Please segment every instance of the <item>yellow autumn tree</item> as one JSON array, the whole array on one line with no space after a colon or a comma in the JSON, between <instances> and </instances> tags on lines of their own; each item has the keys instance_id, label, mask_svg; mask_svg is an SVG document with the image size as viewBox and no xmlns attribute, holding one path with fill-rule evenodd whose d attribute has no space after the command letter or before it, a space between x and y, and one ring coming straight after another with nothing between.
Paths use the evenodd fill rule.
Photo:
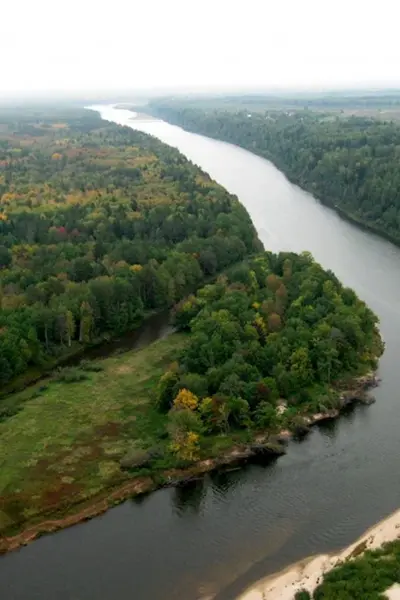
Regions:
<instances>
[{"instance_id":1,"label":"yellow autumn tree","mask_svg":"<svg viewBox=\"0 0 400 600\"><path fill-rule=\"evenodd\" d=\"M173 404L174 408L178 410L187 409L194 411L198 407L199 401L198 397L189 390L183 387L178 393L174 400Z\"/></svg>"},{"instance_id":2,"label":"yellow autumn tree","mask_svg":"<svg viewBox=\"0 0 400 600\"><path fill-rule=\"evenodd\" d=\"M143 268L141 264L134 264L130 266L130 270L134 272L140 272Z\"/></svg>"},{"instance_id":3,"label":"yellow autumn tree","mask_svg":"<svg viewBox=\"0 0 400 600\"><path fill-rule=\"evenodd\" d=\"M267 326L262 316L258 313L257 314L253 324L256 328L259 335L260 336L264 338L267 334Z\"/></svg>"},{"instance_id":4,"label":"yellow autumn tree","mask_svg":"<svg viewBox=\"0 0 400 600\"><path fill-rule=\"evenodd\" d=\"M187 461L193 461L197 459L199 455L199 435L192 431L188 431L172 442L170 446L171 451L175 454L181 459Z\"/></svg>"},{"instance_id":5,"label":"yellow autumn tree","mask_svg":"<svg viewBox=\"0 0 400 600\"><path fill-rule=\"evenodd\" d=\"M187 408L179 410L170 410L168 417L168 430L171 441L169 448L179 458L186 461L192 461L198 459L200 450L200 435L202 428L201 420L198 414Z\"/></svg>"}]
</instances>

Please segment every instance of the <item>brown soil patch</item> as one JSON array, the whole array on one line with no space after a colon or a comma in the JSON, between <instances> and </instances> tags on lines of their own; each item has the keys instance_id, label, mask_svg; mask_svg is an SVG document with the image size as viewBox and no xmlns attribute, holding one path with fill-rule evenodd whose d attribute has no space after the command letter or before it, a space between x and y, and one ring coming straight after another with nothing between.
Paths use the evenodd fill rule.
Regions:
<instances>
[{"instance_id":1,"label":"brown soil patch","mask_svg":"<svg viewBox=\"0 0 400 600\"><path fill-rule=\"evenodd\" d=\"M61 482L52 488L46 490L43 495L41 505L46 509L57 507L65 503L69 500L73 500L74 497L78 496L79 492L81 491L82 487L75 483L65 483Z\"/></svg>"},{"instance_id":2,"label":"brown soil patch","mask_svg":"<svg viewBox=\"0 0 400 600\"><path fill-rule=\"evenodd\" d=\"M110 437L114 437L119 435L121 431L121 424L116 422L110 422L112 421L109 422L104 424L96 427L95 430L95 435L98 436L104 437L108 436Z\"/></svg>"},{"instance_id":3,"label":"brown soil patch","mask_svg":"<svg viewBox=\"0 0 400 600\"><path fill-rule=\"evenodd\" d=\"M128 365L121 365L113 370L114 373L119 374L126 374L131 373L132 369L132 367Z\"/></svg>"},{"instance_id":4,"label":"brown soil patch","mask_svg":"<svg viewBox=\"0 0 400 600\"><path fill-rule=\"evenodd\" d=\"M104 496L79 512L59 519L50 519L37 524L14 536L0 536L0 554L19 548L21 546L26 545L42 534L56 531L90 519L107 511L109 507L122 501L132 496L147 492L153 490L156 486L150 477L147 477L134 480L125 484L105 497Z\"/></svg>"},{"instance_id":5,"label":"brown soil patch","mask_svg":"<svg viewBox=\"0 0 400 600\"><path fill-rule=\"evenodd\" d=\"M38 460L33 470L34 475L37 477L47 472L48 469L51 464L50 460L48 459L43 459L45 458Z\"/></svg>"}]
</instances>

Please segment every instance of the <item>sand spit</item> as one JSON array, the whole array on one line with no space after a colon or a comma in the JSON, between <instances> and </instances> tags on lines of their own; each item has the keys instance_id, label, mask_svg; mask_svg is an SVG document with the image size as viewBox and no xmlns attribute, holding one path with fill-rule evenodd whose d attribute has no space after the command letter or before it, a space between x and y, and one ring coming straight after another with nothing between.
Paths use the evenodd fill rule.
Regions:
<instances>
[{"instance_id":1,"label":"sand spit","mask_svg":"<svg viewBox=\"0 0 400 600\"><path fill-rule=\"evenodd\" d=\"M268 577L258 582L241 595L237 600L293 600L295 593L303 588L311 593L322 580L323 575L341 562L348 560L362 554L365 550L378 548L384 543L400 538L400 510L397 511L373 527L355 542L339 553L334 555L325 554L309 558L297 563L274 575ZM392 600L400 600L400 586L392 586L386 595Z\"/></svg>"}]
</instances>

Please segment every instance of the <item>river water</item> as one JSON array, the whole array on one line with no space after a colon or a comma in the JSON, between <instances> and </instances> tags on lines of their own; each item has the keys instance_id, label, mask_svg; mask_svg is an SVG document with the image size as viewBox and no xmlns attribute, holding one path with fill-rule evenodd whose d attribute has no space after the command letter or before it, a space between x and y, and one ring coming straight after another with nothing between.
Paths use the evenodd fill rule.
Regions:
<instances>
[{"instance_id":1,"label":"river water","mask_svg":"<svg viewBox=\"0 0 400 600\"><path fill-rule=\"evenodd\" d=\"M287 455L267 467L254 466L224 474L213 475L183 488L164 489L143 498L126 502L93 521L42 538L25 548L0 558L0 598L6 600L189 600L209 598L231 600L254 581L308 555L337 549L350 543L369 527L400 506L400 478L398 472L400 409L400 249L346 222L286 179L271 163L237 147L187 132L163 122L131 120L132 113L101 106L102 117L148 132L177 148L231 192L236 194L249 212L265 246L273 250L311 251L324 267L332 269L343 282L352 287L379 315L387 348L380 364L381 385L376 391L377 403L369 407L359 407L338 421L315 430L305 441L291 444Z\"/></svg>"}]
</instances>

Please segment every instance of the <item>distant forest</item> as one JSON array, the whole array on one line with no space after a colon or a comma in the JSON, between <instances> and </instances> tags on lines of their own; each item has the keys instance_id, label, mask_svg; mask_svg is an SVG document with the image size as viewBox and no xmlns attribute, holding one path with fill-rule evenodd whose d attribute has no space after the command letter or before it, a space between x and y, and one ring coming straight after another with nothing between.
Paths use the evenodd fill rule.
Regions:
<instances>
[{"instance_id":1,"label":"distant forest","mask_svg":"<svg viewBox=\"0 0 400 600\"><path fill-rule=\"evenodd\" d=\"M173 105L180 105L186 108L194 108L204 110L218 110L237 111L249 109L253 112L264 112L268 110L307 109L318 111L327 111L344 114L383 115L389 114L398 118L400 110L400 90L383 90L379 92L357 91L323 93L273 94L254 93L250 94L236 94L212 96L194 94L173 98ZM151 107L161 104L171 104L171 98L160 98L150 102ZM139 108L143 112L143 105Z\"/></svg>"},{"instance_id":2,"label":"distant forest","mask_svg":"<svg viewBox=\"0 0 400 600\"><path fill-rule=\"evenodd\" d=\"M364 225L397 243L400 243L400 172L398 167L400 160L400 127L397 123L368 117L344 116L307 110L294 110L253 112L249 109L238 111L193 108L177 101L161 101L151 103L150 108L154 114L190 130L239 145L274 162L292 181L310 191L324 203L335 208L352 220Z\"/></svg>"}]
</instances>

